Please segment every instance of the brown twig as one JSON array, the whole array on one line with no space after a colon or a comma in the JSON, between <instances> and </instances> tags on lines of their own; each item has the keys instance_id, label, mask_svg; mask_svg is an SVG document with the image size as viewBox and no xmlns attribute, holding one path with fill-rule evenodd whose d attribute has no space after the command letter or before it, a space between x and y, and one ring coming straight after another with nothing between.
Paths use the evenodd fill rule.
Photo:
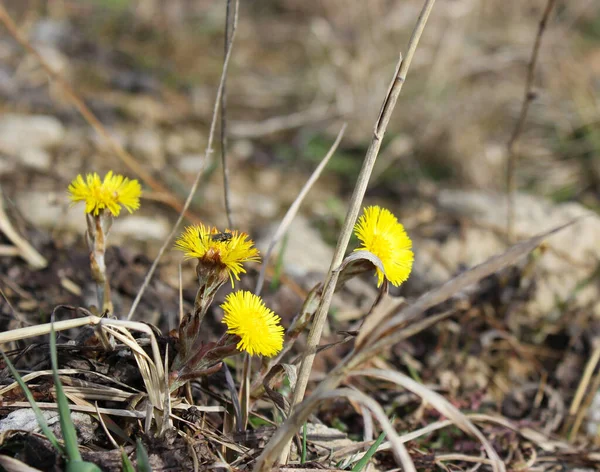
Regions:
<instances>
[{"instance_id":1,"label":"brown twig","mask_svg":"<svg viewBox=\"0 0 600 472\"><path fill-rule=\"evenodd\" d=\"M47 267L48 263L46 259L24 238L19 235L10 221L4 209L4 198L0 187L0 233L3 233L11 242L15 247L18 255L22 257L33 269L42 269Z\"/></svg>"},{"instance_id":2,"label":"brown twig","mask_svg":"<svg viewBox=\"0 0 600 472\"><path fill-rule=\"evenodd\" d=\"M162 245L139 290L127 316L127 321L132 318L144 292L150 281L166 248L170 244L184 217L198 188L199 184L204 173L205 166L203 165L197 174L181 211L171 231ZM212 150L220 101L222 94L232 50L230 47L224 60L223 68L215 100L208 137L207 147L202 162L206 162Z\"/></svg>"},{"instance_id":3,"label":"brown twig","mask_svg":"<svg viewBox=\"0 0 600 472\"><path fill-rule=\"evenodd\" d=\"M165 195L160 200L180 213L184 207L178 198L174 195L160 182L144 169L142 165L113 138L99 120L61 75L54 70L24 36L19 31L16 25L2 4L0 2L0 20L14 39L28 52L33 55L53 81L58 84L77 110L93 129L109 144L111 149L128 168L156 192ZM197 222L198 217L188 212L186 206L186 216Z\"/></svg>"},{"instance_id":4,"label":"brown twig","mask_svg":"<svg viewBox=\"0 0 600 472\"><path fill-rule=\"evenodd\" d=\"M436 0L425 0L424 4L410 39L405 60L400 59L382 106L374 128L372 140L367 152L351 198L349 207L338 241L325 283L321 302L315 314L312 328L308 336L306 349L300 366L298 378L294 391L291 409L303 400L316 352L327 317L328 310L332 300L339 273L335 269L341 264L349 242L367 187L371 173L380 149L381 143L406 77L419 41L430 13ZM288 441L279 458L279 462L285 462L289 453L291 442Z\"/></svg>"},{"instance_id":5,"label":"brown twig","mask_svg":"<svg viewBox=\"0 0 600 472\"><path fill-rule=\"evenodd\" d=\"M557 0L548 0L541 19L539 23L536 38L533 47L528 66L524 92L520 113L514 129L507 144L506 193L507 191L507 238L509 243L513 242L514 224L514 205L516 185L515 180L515 173L518 159L517 144L519 138L522 132L529 108L530 103L535 99L535 95L532 90L535 71L536 66L542 39L547 23L550 14Z\"/></svg>"},{"instance_id":6,"label":"brown twig","mask_svg":"<svg viewBox=\"0 0 600 472\"><path fill-rule=\"evenodd\" d=\"M224 80L220 103L221 115L220 139L221 137L221 156L223 171L224 195L224 199L227 218L229 228L233 229L234 225L232 215L230 196L229 170L227 162L227 131L226 108L227 97L226 92L226 79ZM225 24L224 57L225 61L232 47L237 28L239 5L239 0L235 0L233 11L231 9L231 0L227 0Z\"/></svg>"}]
</instances>

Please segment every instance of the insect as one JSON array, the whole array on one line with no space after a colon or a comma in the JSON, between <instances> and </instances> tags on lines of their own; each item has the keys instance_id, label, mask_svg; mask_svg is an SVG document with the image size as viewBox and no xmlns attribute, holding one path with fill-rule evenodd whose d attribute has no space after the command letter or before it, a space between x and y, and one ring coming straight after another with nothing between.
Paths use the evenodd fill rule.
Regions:
<instances>
[{"instance_id":1,"label":"insect","mask_svg":"<svg viewBox=\"0 0 600 472\"><path fill-rule=\"evenodd\" d=\"M220 242L225 242L229 241L233 238L233 234L229 232L221 232L219 233L211 234L211 238L213 241Z\"/></svg>"}]
</instances>

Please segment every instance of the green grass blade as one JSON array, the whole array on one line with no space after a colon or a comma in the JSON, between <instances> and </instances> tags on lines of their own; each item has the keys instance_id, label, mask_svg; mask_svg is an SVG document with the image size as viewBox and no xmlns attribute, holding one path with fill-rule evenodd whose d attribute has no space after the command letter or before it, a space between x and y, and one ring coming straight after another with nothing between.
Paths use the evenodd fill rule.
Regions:
<instances>
[{"instance_id":1,"label":"green grass blade","mask_svg":"<svg viewBox=\"0 0 600 472\"><path fill-rule=\"evenodd\" d=\"M139 438L137 440L136 454L137 464L137 472L152 472L152 469L150 465L148 454L144 446Z\"/></svg>"},{"instance_id":2,"label":"green grass blade","mask_svg":"<svg viewBox=\"0 0 600 472\"><path fill-rule=\"evenodd\" d=\"M132 462L131 461L125 452L125 450L121 448L122 468L123 472L136 472Z\"/></svg>"},{"instance_id":3,"label":"green grass blade","mask_svg":"<svg viewBox=\"0 0 600 472\"><path fill-rule=\"evenodd\" d=\"M301 464L305 464L307 455L307 423L305 422L303 426L302 439L302 445L301 460Z\"/></svg>"},{"instance_id":4,"label":"green grass blade","mask_svg":"<svg viewBox=\"0 0 600 472\"><path fill-rule=\"evenodd\" d=\"M382 432L373 444L369 448L365 454L355 465L352 469L352 472L361 472L365 468L376 452L378 447L382 444L386 436L385 432ZM394 417L390 420L393 421Z\"/></svg>"},{"instance_id":5,"label":"green grass blade","mask_svg":"<svg viewBox=\"0 0 600 472\"><path fill-rule=\"evenodd\" d=\"M61 455L64 453L63 449L55 435L50 429L43 415L42 411L38 406L31 392L26 384L23 380L10 360L3 351L0 350L5 362L14 378L24 393L32 408L36 416L37 421L45 436Z\"/></svg>"},{"instance_id":6,"label":"green grass blade","mask_svg":"<svg viewBox=\"0 0 600 472\"><path fill-rule=\"evenodd\" d=\"M54 328L54 319L52 319L50 338L50 350L52 369L56 393L56 398L58 406L61 429L65 445L67 455L70 462L81 462L82 460L78 447L76 431L71 418L71 414L68 402L58 375L58 364L57 357L56 338Z\"/></svg>"},{"instance_id":7,"label":"green grass blade","mask_svg":"<svg viewBox=\"0 0 600 472\"><path fill-rule=\"evenodd\" d=\"M90 462L80 461L71 461L67 463L66 472L104 472L95 464Z\"/></svg>"},{"instance_id":8,"label":"green grass blade","mask_svg":"<svg viewBox=\"0 0 600 472\"><path fill-rule=\"evenodd\" d=\"M288 240L288 236L287 234L283 237L280 250L278 254L277 259L275 264L273 277L271 281L270 288L271 290L275 290L279 287L282 271L283 273L284 258L287 247Z\"/></svg>"}]
</instances>

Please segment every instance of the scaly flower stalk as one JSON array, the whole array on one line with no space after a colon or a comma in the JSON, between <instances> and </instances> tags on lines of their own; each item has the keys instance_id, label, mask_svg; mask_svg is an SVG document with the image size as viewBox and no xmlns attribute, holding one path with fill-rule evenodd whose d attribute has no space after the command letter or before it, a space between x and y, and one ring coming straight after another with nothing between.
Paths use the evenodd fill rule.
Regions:
<instances>
[{"instance_id":1,"label":"scaly flower stalk","mask_svg":"<svg viewBox=\"0 0 600 472\"><path fill-rule=\"evenodd\" d=\"M73 203L84 201L86 205L85 209L87 225L86 239L90 253L90 265L93 278L97 285L98 301L99 305L104 313L113 310L110 293L110 286L106 274L105 254L107 237L113 222L113 218L120 214L121 206L123 206L131 213L139 208L139 198L141 194L141 186L137 180L130 180L120 175L114 175L110 170L102 181L97 173L87 174L85 179L79 174L67 188Z\"/></svg>"}]
</instances>

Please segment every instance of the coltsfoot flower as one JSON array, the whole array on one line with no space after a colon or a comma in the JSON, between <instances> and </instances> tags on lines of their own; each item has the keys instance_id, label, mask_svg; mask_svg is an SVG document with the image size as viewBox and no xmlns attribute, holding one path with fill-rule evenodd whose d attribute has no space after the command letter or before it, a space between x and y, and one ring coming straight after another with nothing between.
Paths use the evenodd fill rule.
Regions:
<instances>
[{"instance_id":1,"label":"coltsfoot flower","mask_svg":"<svg viewBox=\"0 0 600 472\"><path fill-rule=\"evenodd\" d=\"M200 264L211 266L222 267L228 272L233 287L234 279L239 280L239 274L246 272L242 263L260 260L259 251L253 246L253 242L246 233L241 233L237 231L220 233L216 228L200 224L187 227L175 243L175 248L184 252L186 258L197 258Z\"/></svg>"},{"instance_id":2,"label":"coltsfoot flower","mask_svg":"<svg viewBox=\"0 0 600 472\"><path fill-rule=\"evenodd\" d=\"M261 355L271 357L280 352L283 346L284 330L280 323L280 317L264 305L262 299L248 291L239 291L228 295L221 307L224 311L223 323L227 325L227 333L239 336L240 340L237 345L237 350L245 350L251 355Z\"/></svg>"},{"instance_id":3,"label":"coltsfoot flower","mask_svg":"<svg viewBox=\"0 0 600 472\"><path fill-rule=\"evenodd\" d=\"M138 209L140 205L139 200L141 193L141 186L137 180L131 180L121 175L115 174L110 170L106 175L103 182L97 173L87 174L85 181L81 174L72 181L68 188L70 195L70 199L74 202L85 201L85 212L98 216L101 210L107 209L114 216L118 216L121 210L121 206L125 207L130 213Z\"/></svg>"},{"instance_id":4,"label":"coltsfoot flower","mask_svg":"<svg viewBox=\"0 0 600 472\"><path fill-rule=\"evenodd\" d=\"M376 206L371 206L366 208L356 224L354 230L356 235L363 245L354 251L366 250L377 256L381 261L385 270L385 275L391 284L398 286L408 279L412 268L414 257L412 249L412 243L403 226L389 210ZM384 273L377 267L378 287L383 283Z\"/></svg>"}]
</instances>

